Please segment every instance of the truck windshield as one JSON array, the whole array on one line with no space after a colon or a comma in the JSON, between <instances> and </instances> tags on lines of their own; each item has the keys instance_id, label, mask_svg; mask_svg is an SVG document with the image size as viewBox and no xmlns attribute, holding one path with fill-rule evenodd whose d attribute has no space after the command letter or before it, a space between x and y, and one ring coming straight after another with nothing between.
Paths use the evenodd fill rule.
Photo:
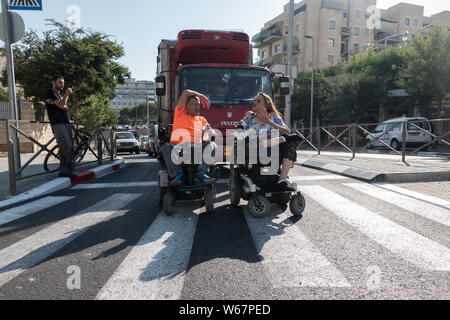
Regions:
<instances>
[{"instance_id":1,"label":"truck windshield","mask_svg":"<svg viewBox=\"0 0 450 320\"><path fill-rule=\"evenodd\" d=\"M181 92L185 89L194 90L207 96L212 104L252 104L254 99L258 93L267 93L273 100L272 84L269 72L260 70L229 68L218 68L206 67L204 68L187 68L182 71L181 78Z\"/></svg>"}]
</instances>

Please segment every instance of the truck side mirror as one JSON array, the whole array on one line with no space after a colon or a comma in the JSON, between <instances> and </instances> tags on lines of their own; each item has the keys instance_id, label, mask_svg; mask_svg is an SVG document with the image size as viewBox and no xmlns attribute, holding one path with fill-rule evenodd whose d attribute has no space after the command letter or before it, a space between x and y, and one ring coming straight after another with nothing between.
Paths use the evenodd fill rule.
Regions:
<instances>
[{"instance_id":1,"label":"truck side mirror","mask_svg":"<svg viewBox=\"0 0 450 320\"><path fill-rule=\"evenodd\" d=\"M166 80L165 76L160 75L162 76L157 76L155 79L155 83L156 95L159 96L165 96L166 92Z\"/></svg>"},{"instance_id":2,"label":"truck side mirror","mask_svg":"<svg viewBox=\"0 0 450 320\"><path fill-rule=\"evenodd\" d=\"M280 77L280 94L283 95L289 95L290 93L290 81L289 77Z\"/></svg>"}]
</instances>

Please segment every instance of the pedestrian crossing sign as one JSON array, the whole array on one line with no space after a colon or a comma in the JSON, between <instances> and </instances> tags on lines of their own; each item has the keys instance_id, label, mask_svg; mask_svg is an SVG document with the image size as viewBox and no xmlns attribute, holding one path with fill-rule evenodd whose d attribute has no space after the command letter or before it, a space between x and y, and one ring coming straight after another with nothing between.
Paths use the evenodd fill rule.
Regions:
<instances>
[{"instance_id":1,"label":"pedestrian crossing sign","mask_svg":"<svg viewBox=\"0 0 450 320\"><path fill-rule=\"evenodd\" d=\"M42 0L9 0L9 5L10 3L9 9L12 10L42 10Z\"/></svg>"}]
</instances>

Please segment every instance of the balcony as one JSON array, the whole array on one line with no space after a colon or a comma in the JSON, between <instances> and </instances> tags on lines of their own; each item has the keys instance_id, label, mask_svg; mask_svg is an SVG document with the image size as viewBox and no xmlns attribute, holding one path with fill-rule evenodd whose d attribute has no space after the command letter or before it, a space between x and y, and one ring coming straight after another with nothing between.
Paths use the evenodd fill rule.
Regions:
<instances>
[{"instance_id":1,"label":"balcony","mask_svg":"<svg viewBox=\"0 0 450 320\"><path fill-rule=\"evenodd\" d=\"M342 40L346 40L349 39L352 35L352 29L348 27L343 27L342 26L341 31Z\"/></svg>"},{"instance_id":2,"label":"balcony","mask_svg":"<svg viewBox=\"0 0 450 320\"><path fill-rule=\"evenodd\" d=\"M283 59L285 56L283 53L273 54L272 56L262 60L257 64L260 66L266 66L274 64L281 64L283 63Z\"/></svg>"},{"instance_id":3,"label":"balcony","mask_svg":"<svg viewBox=\"0 0 450 320\"><path fill-rule=\"evenodd\" d=\"M283 28L283 21L279 21L268 28L255 35L252 39L253 44L254 43L253 47L255 48L259 48L263 47L283 38L282 30Z\"/></svg>"}]
</instances>

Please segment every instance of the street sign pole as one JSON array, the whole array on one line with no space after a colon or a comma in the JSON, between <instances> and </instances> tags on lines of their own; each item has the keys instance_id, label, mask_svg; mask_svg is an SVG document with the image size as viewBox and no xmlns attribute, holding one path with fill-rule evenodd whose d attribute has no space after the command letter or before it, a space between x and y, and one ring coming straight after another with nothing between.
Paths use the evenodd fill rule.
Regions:
<instances>
[{"instance_id":1,"label":"street sign pole","mask_svg":"<svg viewBox=\"0 0 450 320\"><path fill-rule=\"evenodd\" d=\"M292 66L293 52L293 29L294 7L294 0L290 0L289 9L288 44L287 60L287 64L289 79L289 87L290 91L286 98L285 119L285 123L290 129L291 125L291 113L292 99L291 99L293 92L294 88L293 83Z\"/></svg>"},{"instance_id":2,"label":"street sign pole","mask_svg":"<svg viewBox=\"0 0 450 320\"><path fill-rule=\"evenodd\" d=\"M10 101L11 119L17 121L19 117L18 116L18 112L16 96L15 83L14 66L14 62L11 37L13 33L12 34L11 25L12 27L8 0L2 0L2 12L3 24L5 43L5 48L7 68L7 72L9 93ZM17 131L14 131L13 138L14 144L15 164L16 172L19 171L21 164L20 158L19 139ZM18 128L18 121L14 123Z\"/></svg>"}]
</instances>

